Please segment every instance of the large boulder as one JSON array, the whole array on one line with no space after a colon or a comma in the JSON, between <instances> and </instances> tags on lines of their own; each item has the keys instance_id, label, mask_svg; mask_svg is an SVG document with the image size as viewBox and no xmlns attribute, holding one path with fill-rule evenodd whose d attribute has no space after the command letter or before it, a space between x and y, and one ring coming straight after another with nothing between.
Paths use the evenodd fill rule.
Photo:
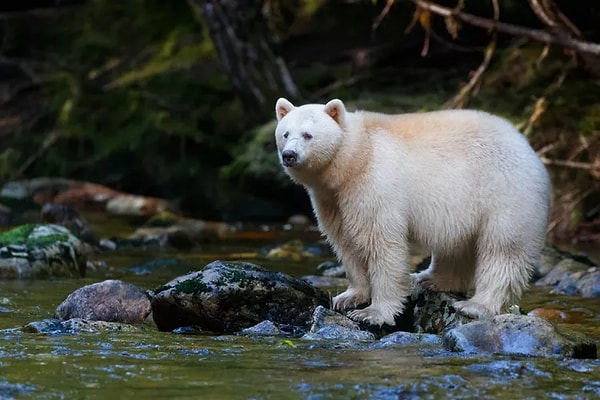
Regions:
<instances>
[{"instance_id":1,"label":"large boulder","mask_svg":"<svg viewBox=\"0 0 600 400\"><path fill-rule=\"evenodd\" d=\"M76 318L92 321L116 322L130 324L142 324L151 311L150 301L147 295L135 285L116 280L108 280L85 286L70 294L56 309L55 315L58 319L65 320Z\"/></svg>"},{"instance_id":2,"label":"large boulder","mask_svg":"<svg viewBox=\"0 0 600 400\"><path fill-rule=\"evenodd\" d=\"M85 245L67 229L61 226L52 224L42 225L29 224L16 227L0 234L0 279L46 278L51 277L72 277L85 275L87 259L87 250Z\"/></svg>"},{"instance_id":3,"label":"large boulder","mask_svg":"<svg viewBox=\"0 0 600 400\"><path fill-rule=\"evenodd\" d=\"M563 328L558 327L543 319L534 316L503 314L489 319L476 321L455 327L445 332L443 336L444 345L450 350L479 353L484 352L506 354L515 354L533 356L552 356L559 355L572 358L597 358L597 344L585 335Z\"/></svg>"},{"instance_id":4,"label":"large boulder","mask_svg":"<svg viewBox=\"0 0 600 400\"><path fill-rule=\"evenodd\" d=\"M168 331L184 326L197 326L204 330L215 332L236 332L255 325L265 320L269 320L276 324L286 324L298 326L308 326L312 314L317 305L329 305L329 297L322 291L301 280L282 273L273 272L247 262L234 262L216 261L207 265L204 269L176 278L156 290L152 300L153 318L160 331Z\"/></svg>"}]
</instances>

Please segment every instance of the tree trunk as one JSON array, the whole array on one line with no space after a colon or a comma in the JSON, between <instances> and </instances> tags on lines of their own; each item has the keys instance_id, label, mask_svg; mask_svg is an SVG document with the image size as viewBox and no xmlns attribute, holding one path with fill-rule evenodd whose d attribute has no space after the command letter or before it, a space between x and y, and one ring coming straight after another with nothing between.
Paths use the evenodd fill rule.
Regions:
<instances>
[{"instance_id":1,"label":"tree trunk","mask_svg":"<svg viewBox=\"0 0 600 400\"><path fill-rule=\"evenodd\" d=\"M222 65L234 89L242 100L247 110L252 111L262 111L270 103L280 96L298 98L298 90L290 74L284 61L277 51L277 47L262 11L262 0L193 0L193 4L207 25L213 42Z\"/></svg>"}]
</instances>

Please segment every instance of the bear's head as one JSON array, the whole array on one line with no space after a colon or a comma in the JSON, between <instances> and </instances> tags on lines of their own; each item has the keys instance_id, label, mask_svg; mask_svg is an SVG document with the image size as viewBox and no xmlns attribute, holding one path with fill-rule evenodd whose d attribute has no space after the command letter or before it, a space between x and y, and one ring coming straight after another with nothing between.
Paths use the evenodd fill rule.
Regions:
<instances>
[{"instance_id":1,"label":"bear's head","mask_svg":"<svg viewBox=\"0 0 600 400\"><path fill-rule=\"evenodd\" d=\"M331 100L326 104L309 104L297 107L283 97L276 102L276 115L278 122L275 134L280 163L288 173L315 172L329 165L336 155L341 146L346 126L346 110L342 101L338 99Z\"/></svg>"}]
</instances>

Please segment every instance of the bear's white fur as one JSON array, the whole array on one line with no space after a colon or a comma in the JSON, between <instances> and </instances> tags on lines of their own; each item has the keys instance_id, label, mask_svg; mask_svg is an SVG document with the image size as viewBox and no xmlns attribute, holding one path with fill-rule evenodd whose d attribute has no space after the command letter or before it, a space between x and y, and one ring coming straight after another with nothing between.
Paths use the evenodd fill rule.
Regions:
<instances>
[{"instance_id":1,"label":"bear's white fur","mask_svg":"<svg viewBox=\"0 0 600 400\"><path fill-rule=\"evenodd\" d=\"M509 122L484 112L468 110L451 110L423 113L391 115L368 112L347 112L342 101L335 99L325 104L310 104L296 107L282 97L276 104L277 127L275 134L280 161L290 178L306 187L320 227L345 267L349 281L348 289L333 299L334 308L342 310L370 302L370 306L348 313L351 318L374 324L394 324L394 316L403 312L404 301L412 289L409 262L409 242L416 242L431 252L432 260L428 269L416 275L417 280L427 287L442 291L465 292L474 285L474 295L468 300L455 303L457 309L470 316L483 317L501 313L505 306L518 301L539 258L545 239L551 187L546 169L526 140Z\"/></svg>"}]
</instances>

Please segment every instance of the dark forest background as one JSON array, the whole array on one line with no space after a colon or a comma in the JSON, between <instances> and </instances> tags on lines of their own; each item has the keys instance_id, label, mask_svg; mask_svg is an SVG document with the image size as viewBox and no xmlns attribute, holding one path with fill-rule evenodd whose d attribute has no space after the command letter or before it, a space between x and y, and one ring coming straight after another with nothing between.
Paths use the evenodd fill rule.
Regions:
<instances>
[{"instance_id":1,"label":"dark forest background","mask_svg":"<svg viewBox=\"0 0 600 400\"><path fill-rule=\"evenodd\" d=\"M281 220L296 212L311 212L303 189L293 186L278 167L273 141L275 99L284 96L297 103L322 102L338 96L352 109L404 112L463 107L483 109L508 118L524 132L552 172L555 188L551 235L558 240L600 240L600 41L600 4L594 0L419 1L415 0L229 0L29 1L1 1L0 6L0 183L43 176L62 177L99 183L122 191L176 200L182 213L203 218L233 220Z\"/></svg>"}]
</instances>

